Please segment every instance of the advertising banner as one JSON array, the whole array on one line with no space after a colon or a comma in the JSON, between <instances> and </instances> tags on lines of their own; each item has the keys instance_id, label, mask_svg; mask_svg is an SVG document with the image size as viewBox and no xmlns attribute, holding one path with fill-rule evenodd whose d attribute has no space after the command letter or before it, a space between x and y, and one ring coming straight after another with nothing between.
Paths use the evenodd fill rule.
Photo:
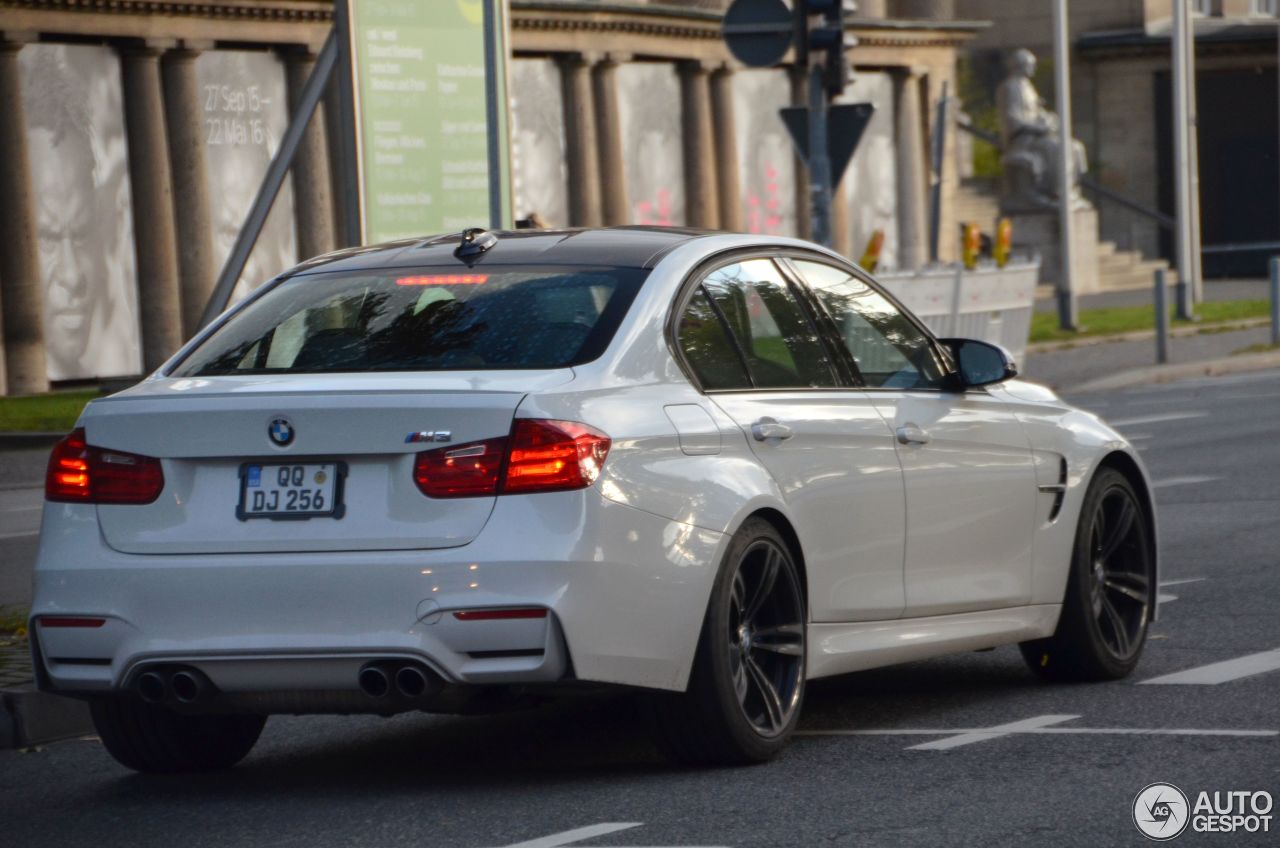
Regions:
<instances>
[{"instance_id":1,"label":"advertising banner","mask_svg":"<svg viewBox=\"0 0 1280 848\"><path fill-rule=\"evenodd\" d=\"M349 13L362 230L364 244L427 235L477 226L510 227L512 215L508 134L506 4L500 0L442 0L408 3L398 0L349 0Z\"/></svg>"}]
</instances>

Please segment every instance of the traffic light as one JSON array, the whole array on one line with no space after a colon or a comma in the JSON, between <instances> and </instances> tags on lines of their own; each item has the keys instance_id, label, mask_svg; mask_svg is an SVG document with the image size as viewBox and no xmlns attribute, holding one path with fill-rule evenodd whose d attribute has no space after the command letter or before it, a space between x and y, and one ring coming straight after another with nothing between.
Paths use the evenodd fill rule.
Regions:
<instances>
[{"instance_id":1,"label":"traffic light","mask_svg":"<svg viewBox=\"0 0 1280 848\"><path fill-rule=\"evenodd\" d=\"M805 22L806 30L805 45L810 56L818 55L824 70L824 87L830 96L837 96L843 92L849 80L850 70L845 52L856 44L855 39L845 34L845 20L856 12L856 3L851 0L795 0L799 19Z\"/></svg>"}]
</instances>

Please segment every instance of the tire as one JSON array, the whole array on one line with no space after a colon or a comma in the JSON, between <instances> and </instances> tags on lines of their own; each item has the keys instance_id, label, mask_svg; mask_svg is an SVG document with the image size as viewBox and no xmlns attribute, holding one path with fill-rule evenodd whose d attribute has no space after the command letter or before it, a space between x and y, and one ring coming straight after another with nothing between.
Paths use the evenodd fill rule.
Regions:
<instances>
[{"instance_id":1,"label":"tire","mask_svg":"<svg viewBox=\"0 0 1280 848\"><path fill-rule=\"evenodd\" d=\"M658 743L673 761L689 765L745 765L768 761L786 745L797 723L804 697L806 603L798 569L784 539L771 523L754 517L745 522L728 547L711 594L687 691L679 694L655 696L650 703Z\"/></svg>"},{"instance_id":2,"label":"tire","mask_svg":"<svg viewBox=\"0 0 1280 848\"><path fill-rule=\"evenodd\" d=\"M266 722L266 715L183 715L161 707L125 697L98 699L90 703L91 716L98 734L109 753L124 766L143 773L201 772L229 768L244 758L256 743Z\"/></svg>"},{"instance_id":3,"label":"tire","mask_svg":"<svg viewBox=\"0 0 1280 848\"><path fill-rule=\"evenodd\" d=\"M1115 469L1104 467L1097 472L1084 497L1059 624L1052 638L1021 643L1023 657L1034 672L1043 678L1056 681L1103 681L1123 678L1131 673L1140 659L1155 602L1154 551L1146 507L1126 477Z\"/></svg>"}]
</instances>

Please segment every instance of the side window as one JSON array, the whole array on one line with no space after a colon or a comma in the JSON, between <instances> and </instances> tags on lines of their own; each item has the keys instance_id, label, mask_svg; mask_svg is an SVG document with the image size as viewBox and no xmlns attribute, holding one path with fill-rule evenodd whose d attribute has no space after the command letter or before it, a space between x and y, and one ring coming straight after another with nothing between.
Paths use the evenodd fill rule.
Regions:
<instances>
[{"instance_id":1,"label":"side window","mask_svg":"<svg viewBox=\"0 0 1280 848\"><path fill-rule=\"evenodd\" d=\"M686 359L704 389L712 390L749 389L752 385L741 358L733 343L711 305L704 288L698 287L681 317L678 329L678 343Z\"/></svg>"},{"instance_id":2,"label":"side window","mask_svg":"<svg viewBox=\"0 0 1280 848\"><path fill-rule=\"evenodd\" d=\"M702 285L726 321L746 358L752 381L757 388L790 388L833 387L837 384L831 364L815 329L772 260L758 259L731 264L718 269L705 278Z\"/></svg>"},{"instance_id":3,"label":"side window","mask_svg":"<svg viewBox=\"0 0 1280 848\"><path fill-rule=\"evenodd\" d=\"M865 385L872 388L935 389L941 385L945 371L926 335L890 301L860 280L844 271L823 263L793 259L794 264L836 324L861 373Z\"/></svg>"}]
</instances>

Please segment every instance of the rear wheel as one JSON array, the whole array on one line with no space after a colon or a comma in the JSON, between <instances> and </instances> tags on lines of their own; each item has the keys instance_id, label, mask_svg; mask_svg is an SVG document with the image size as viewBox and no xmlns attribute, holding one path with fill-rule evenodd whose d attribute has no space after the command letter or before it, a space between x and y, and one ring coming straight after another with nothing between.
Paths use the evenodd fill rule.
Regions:
<instances>
[{"instance_id":1,"label":"rear wheel","mask_svg":"<svg viewBox=\"0 0 1280 848\"><path fill-rule=\"evenodd\" d=\"M1086 494L1080 518L1071 567L1057 631L1051 638L1021 644L1023 656L1035 673L1052 680L1108 680L1126 677L1136 666L1144 646L1155 600L1154 554L1145 507L1126 477L1112 468L1103 468L1097 473Z\"/></svg>"},{"instance_id":2,"label":"rear wheel","mask_svg":"<svg viewBox=\"0 0 1280 848\"><path fill-rule=\"evenodd\" d=\"M785 745L795 727L803 701L805 662L805 602L798 569L783 538L771 524L761 519L749 519L732 540L714 586L687 692L658 698L653 703L659 741L675 761L691 764L750 764L769 760Z\"/></svg>"},{"instance_id":3,"label":"rear wheel","mask_svg":"<svg viewBox=\"0 0 1280 848\"><path fill-rule=\"evenodd\" d=\"M109 753L119 762L129 768L146 773L169 773L210 771L231 767L246 756L259 738L267 718L260 715L185 715L128 698L107 698L90 702L91 715L98 734Z\"/></svg>"}]
</instances>

